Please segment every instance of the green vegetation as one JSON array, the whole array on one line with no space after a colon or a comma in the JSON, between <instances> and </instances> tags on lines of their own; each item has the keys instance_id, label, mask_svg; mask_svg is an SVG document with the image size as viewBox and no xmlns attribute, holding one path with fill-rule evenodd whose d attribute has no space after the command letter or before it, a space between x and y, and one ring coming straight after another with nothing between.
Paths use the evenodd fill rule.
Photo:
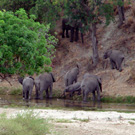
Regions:
<instances>
[{"instance_id":1,"label":"green vegetation","mask_svg":"<svg viewBox=\"0 0 135 135\"><path fill-rule=\"evenodd\" d=\"M90 121L89 118L83 119L79 119L75 117L74 119L73 117L73 120L77 120L83 122L89 122Z\"/></svg>"},{"instance_id":2,"label":"green vegetation","mask_svg":"<svg viewBox=\"0 0 135 135\"><path fill-rule=\"evenodd\" d=\"M14 87L10 88L6 87L0 87L0 95L22 95L22 88L18 87L19 88Z\"/></svg>"},{"instance_id":3,"label":"green vegetation","mask_svg":"<svg viewBox=\"0 0 135 135\"><path fill-rule=\"evenodd\" d=\"M8 117L4 114L1 115L0 120L0 134L3 135L25 135L23 134L32 135L45 135L49 133L49 129L53 128L52 127L48 122L47 120L39 118L38 115L39 114L35 114L31 112L26 112L28 113L21 114L23 115L19 114L14 118L6 118Z\"/></svg>"},{"instance_id":4,"label":"green vegetation","mask_svg":"<svg viewBox=\"0 0 135 135\"><path fill-rule=\"evenodd\" d=\"M0 95L6 95L8 91L8 88L6 87L0 87Z\"/></svg>"},{"instance_id":5,"label":"green vegetation","mask_svg":"<svg viewBox=\"0 0 135 135\"><path fill-rule=\"evenodd\" d=\"M54 121L57 123L72 123L72 121L67 119L55 119Z\"/></svg>"},{"instance_id":6,"label":"green vegetation","mask_svg":"<svg viewBox=\"0 0 135 135\"><path fill-rule=\"evenodd\" d=\"M23 75L27 74L32 75L35 73L41 73L47 71L47 72L51 71L51 66L50 68L51 60L54 56L53 54L55 50L54 46L57 42L57 41L53 35L52 37L49 33L50 26L41 24L39 22L35 22L35 16L30 14L30 18L24 9L20 9L15 12L4 11L0 11L0 38L1 36L0 43L0 70L1 72L4 76L8 74L19 74Z\"/></svg>"},{"instance_id":7,"label":"green vegetation","mask_svg":"<svg viewBox=\"0 0 135 135\"><path fill-rule=\"evenodd\" d=\"M133 96L122 96L114 97L110 96L106 96L102 98L101 97L101 102L108 103L135 103L135 97Z\"/></svg>"},{"instance_id":8,"label":"green vegetation","mask_svg":"<svg viewBox=\"0 0 135 135\"><path fill-rule=\"evenodd\" d=\"M50 24L51 29L55 27L56 22L57 18L58 20L60 16L59 14L61 10L60 2L57 2L57 0L28 0L0 0L0 5L1 9L5 9L7 11L11 11L15 12L21 8L24 8L29 15L32 14L34 14L36 17L36 21L42 22L42 23L46 24Z\"/></svg>"},{"instance_id":9,"label":"green vegetation","mask_svg":"<svg viewBox=\"0 0 135 135\"><path fill-rule=\"evenodd\" d=\"M135 122L129 121L128 123L132 125L135 125Z\"/></svg>"},{"instance_id":10,"label":"green vegetation","mask_svg":"<svg viewBox=\"0 0 135 135\"><path fill-rule=\"evenodd\" d=\"M11 90L10 90L8 94L11 95L22 95L22 88L15 88Z\"/></svg>"}]
</instances>

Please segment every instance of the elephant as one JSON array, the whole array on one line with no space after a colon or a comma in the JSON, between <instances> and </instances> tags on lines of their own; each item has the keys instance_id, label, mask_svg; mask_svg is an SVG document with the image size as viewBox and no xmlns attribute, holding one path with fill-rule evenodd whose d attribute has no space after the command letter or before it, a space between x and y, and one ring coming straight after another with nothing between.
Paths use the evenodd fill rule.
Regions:
<instances>
[{"instance_id":1,"label":"elephant","mask_svg":"<svg viewBox=\"0 0 135 135\"><path fill-rule=\"evenodd\" d=\"M124 59L124 56L122 52L118 50L107 50L104 54L103 58L105 59L109 58L110 60L111 67L112 69L116 69L120 71L121 72L122 71L122 67L121 66Z\"/></svg>"},{"instance_id":2,"label":"elephant","mask_svg":"<svg viewBox=\"0 0 135 135\"><path fill-rule=\"evenodd\" d=\"M43 92L45 89L46 93L46 98L52 98L52 94L53 82L55 82L55 79L52 73L44 73L42 74L41 74L35 78L35 82L36 94L36 99L43 99ZM48 93L48 90L50 90L50 93Z\"/></svg>"},{"instance_id":3,"label":"elephant","mask_svg":"<svg viewBox=\"0 0 135 135\"><path fill-rule=\"evenodd\" d=\"M100 87L100 91L102 92L102 82L101 77L98 76L93 74L85 73L83 77L84 78L88 77L92 77L96 79L97 79L98 82Z\"/></svg>"},{"instance_id":4,"label":"elephant","mask_svg":"<svg viewBox=\"0 0 135 135\"><path fill-rule=\"evenodd\" d=\"M70 30L71 33L70 42L73 42L74 40L74 30L75 32L75 41L77 42L79 38L78 34L79 36L79 29L82 28L82 24L80 23L73 22L72 25L67 24L69 23L69 19L62 19L62 38L65 38L65 30L66 32L66 37L69 38L69 34L68 31ZM82 43L84 43L83 38L83 34L81 31L81 37Z\"/></svg>"},{"instance_id":5,"label":"elephant","mask_svg":"<svg viewBox=\"0 0 135 135\"><path fill-rule=\"evenodd\" d=\"M70 97L72 97L75 92L77 91L79 96L81 93L81 83L79 82L76 83L72 84L66 87L63 93L63 94L65 98L65 93L68 92L70 93Z\"/></svg>"},{"instance_id":6,"label":"elephant","mask_svg":"<svg viewBox=\"0 0 135 135\"><path fill-rule=\"evenodd\" d=\"M74 83L75 82L77 82L77 78L79 73L79 65L77 64L75 68L73 68L65 74L64 78L65 82L65 85L66 87Z\"/></svg>"},{"instance_id":7,"label":"elephant","mask_svg":"<svg viewBox=\"0 0 135 135\"><path fill-rule=\"evenodd\" d=\"M87 101L87 97L89 93L92 93L93 95L93 99L95 102L95 92L97 92L97 96L99 96L97 98L99 102L100 100L100 94L101 88L100 90L101 86L99 84L98 79L95 77L91 75L91 76L86 75L85 77L84 75L84 79L83 79L81 84L81 88L83 92L83 101L86 102Z\"/></svg>"},{"instance_id":8,"label":"elephant","mask_svg":"<svg viewBox=\"0 0 135 135\"><path fill-rule=\"evenodd\" d=\"M34 78L32 77L24 77L26 78L19 77L18 80L22 85L23 87L23 99L29 99L30 101L32 93L34 85Z\"/></svg>"}]
</instances>

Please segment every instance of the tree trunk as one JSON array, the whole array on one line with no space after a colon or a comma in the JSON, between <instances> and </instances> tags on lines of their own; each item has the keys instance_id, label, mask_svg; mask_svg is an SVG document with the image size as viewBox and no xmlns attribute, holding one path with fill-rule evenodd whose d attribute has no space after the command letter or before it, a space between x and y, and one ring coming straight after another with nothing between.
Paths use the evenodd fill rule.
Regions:
<instances>
[{"instance_id":1,"label":"tree trunk","mask_svg":"<svg viewBox=\"0 0 135 135\"><path fill-rule=\"evenodd\" d=\"M125 20L124 11L124 0L122 0L123 4L123 6L119 6L118 4L118 9L119 21L120 21L118 27L119 27L123 24Z\"/></svg>"},{"instance_id":2,"label":"tree trunk","mask_svg":"<svg viewBox=\"0 0 135 135\"><path fill-rule=\"evenodd\" d=\"M94 66L96 66L99 60L98 49L98 45L97 47L98 43L96 35L96 23L92 23L92 44L93 54L93 58L92 56Z\"/></svg>"}]
</instances>

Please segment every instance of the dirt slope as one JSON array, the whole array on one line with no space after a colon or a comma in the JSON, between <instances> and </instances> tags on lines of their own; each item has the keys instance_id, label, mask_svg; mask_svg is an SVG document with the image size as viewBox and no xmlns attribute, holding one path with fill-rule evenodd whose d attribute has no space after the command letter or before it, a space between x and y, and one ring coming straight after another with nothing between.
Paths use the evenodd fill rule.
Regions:
<instances>
[{"instance_id":1,"label":"dirt slope","mask_svg":"<svg viewBox=\"0 0 135 135\"><path fill-rule=\"evenodd\" d=\"M100 60L97 68L93 69L91 68L92 62L91 58L92 54L91 41L91 33L85 33L84 38L84 44L81 43L81 39L80 41L71 43L67 38L62 39L61 36L62 31L61 28L61 20L58 21L57 24L56 30L58 34L59 43L57 47L56 48L56 52L55 56L56 56L53 61L52 68L53 66L53 72L55 76L57 81L54 85L54 90L58 90L61 91L65 88L64 83L64 76L67 71L71 69L75 66L77 62L80 63L80 72L78 81L81 81L84 74L85 73L87 72L99 75L102 77L103 89L103 95L122 96L126 96L131 95L135 96L135 59L134 61L135 55L135 13L133 17L133 10L135 7L133 8L132 5L129 5L125 12L126 20L124 25L120 28L116 27L118 26L118 15L116 15L115 20L116 21L111 23L107 26L106 27L104 23L98 25L97 28L98 47ZM116 70L111 70L110 67L109 61L104 61L102 57L105 50L110 49L108 48L113 48L121 50L124 53L125 57L125 65L124 63L123 68L124 69L121 73ZM4 86L11 88L15 86L16 87L21 87L21 86L17 81L16 77L12 77L14 78L9 78L9 79L12 83L13 86L10 87L8 83L5 81L1 82L1 87L6 87ZM107 67L105 69L102 63L106 63Z\"/></svg>"},{"instance_id":2,"label":"dirt slope","mask_svg":"<svg viewBox=\"0 0 135 135\"><path fill-rule=\"evenodd\" d=\"M83 74L87 72L96 74L101 76L102 77L103 87L103 95L111 95L116 96L120 95L122 96L127 95L131 95L135 96L134 71L134 66L135 60L134 62L135 54L135 46L134 48L135 42L135 22L133 14L132 15L133 9L131 5L130 5L125 12L126 18L125 24L119 29L118 28L118 17L116 14L115 22L110 23L109 26L105 26L105 24L99 24L97 27L97 32L98 44L100 60L97 68L93 70L91 70L91 59L92 53L91 42L91 38L90 40L91 33L86 33L84 39L85 37L85 42L83 45L80 40L77 42L70 43L68 38L61 39L61 24L59 20L57 24L57 27L58 37L60 41L56 52L56 57L53 61L53 71L58 81L54 84L54 89L64 90L64 76L66 72L75 66L76 62L80 62L80 68L79 81L83 80L82 79ZM120 72L119 72L115 70L111 70L110 67L109 62L102 59L103 54L105 50L110 48L113 48L121 50L124 53L125 57L125 63L123 66L124 71ZM107 68L105 69L104 70L103 65L104 61L107 65Z\"/></svg>"}]
</instances>

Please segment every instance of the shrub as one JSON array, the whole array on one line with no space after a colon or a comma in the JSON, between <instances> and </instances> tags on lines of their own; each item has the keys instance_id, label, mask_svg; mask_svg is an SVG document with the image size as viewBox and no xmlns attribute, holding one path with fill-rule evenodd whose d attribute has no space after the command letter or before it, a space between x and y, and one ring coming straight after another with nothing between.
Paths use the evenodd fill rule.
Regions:
<instances>
[{"instance_id":1,"label":"shrub","mask_svg":"<svg viewBox=\"0 0 135 135\"><path fill-rule=\"evenodd\" d=\"M49 133L49 128L50 124L48 124L48 121L40 118L38 116L31 112L28 112L23 114L19 114L14 118L10 118L9 120L6 115L2 115L0 118L0 134L3 135L47 135L45 134Z\"/></svg>"}]
</instances>

